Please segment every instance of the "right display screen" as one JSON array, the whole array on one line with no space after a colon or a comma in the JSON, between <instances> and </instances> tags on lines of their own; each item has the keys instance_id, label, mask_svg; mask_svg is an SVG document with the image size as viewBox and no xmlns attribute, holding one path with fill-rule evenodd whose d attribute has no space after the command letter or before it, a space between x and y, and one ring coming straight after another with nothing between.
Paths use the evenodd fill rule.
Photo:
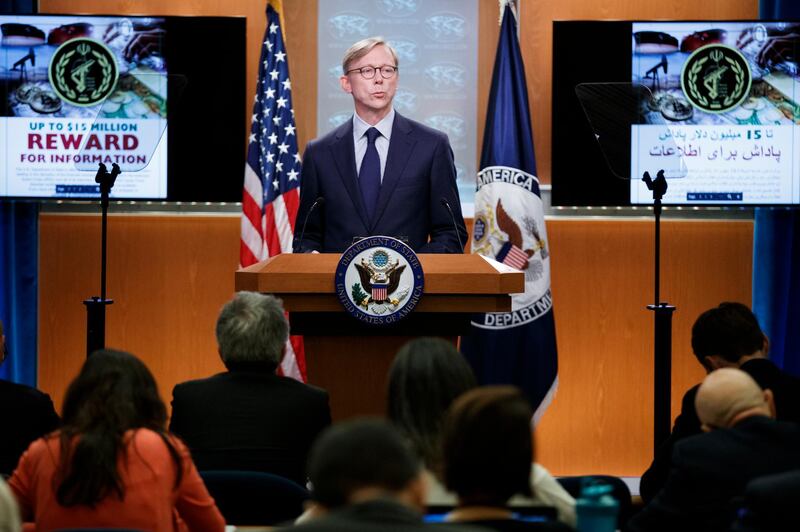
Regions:
<instances>
[{"instance_id":1,"label":"right display screen","mask_svg":"<svg viewBox=\"0 0 800 532\"><path fill-rule=\"evenodd\" d=\"M556 22L554 29L553 127L553 203L557 205L624 205L651 204L654 198L640 178L646 170L652 174L663 169L670 185L663 203L677 205L800 205L800 78L798 74L800 22L693 22ZM604 84L618 85L628 81L638 98L627 98L628 109L621 110L612 90L604 104ZM576 39L606 44L604 68L586 61L587 49L576 46ZM582 83L593 87L589 101L578 88ZM564 127L560 118L571 116L573 128ZM574 157L579 150L587 156ZM631 177L629 183L618 177Z\"/></svg>"}]
</instances>

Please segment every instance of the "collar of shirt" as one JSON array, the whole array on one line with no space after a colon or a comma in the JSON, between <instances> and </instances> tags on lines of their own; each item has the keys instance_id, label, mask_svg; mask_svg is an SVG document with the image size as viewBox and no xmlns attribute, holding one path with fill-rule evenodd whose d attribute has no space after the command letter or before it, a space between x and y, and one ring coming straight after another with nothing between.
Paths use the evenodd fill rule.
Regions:
<instances>
[{"instance_id":1,"label":"collar of shirt","mask_svg":"<svg viewBox=\"0 0 800 532\"><path fill-rule=\"evenodd\" d=\"M381 169L381 183L385 172L386 163L388 156L389 144L395 113L394 109L391 109L389 113L379 123L374 126L369 125L354 112L353 121L353 130L354 150L357 174L360 173L361 165L368 146L368 140L365 133L371 127L376 127L381 134L375 141L375 146L379 157Z\"/></svg>"},{"instance_id":2,"label":"collar of shirt","mask_svg":"<svg viewBox=\"0 0 800 532\"><path fill-rule=\"evenodd\" d=\"M379 122L376 125L372 126L359 117L357 113L354 113L353 118L353 129L354 141L357 142L362 138L370 127L375 127L388 142L390 140L393 123L395 115L395 110L392 108L388 114Z\"/></svg>"}]
</instances>

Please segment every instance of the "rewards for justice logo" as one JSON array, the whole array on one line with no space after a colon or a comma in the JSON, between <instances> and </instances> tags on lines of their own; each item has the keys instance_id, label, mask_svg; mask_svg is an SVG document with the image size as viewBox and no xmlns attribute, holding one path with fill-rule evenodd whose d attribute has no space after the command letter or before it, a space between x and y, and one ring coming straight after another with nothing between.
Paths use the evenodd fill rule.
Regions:
<instances>
[{"instance_id":1,"label":"rewards for justice logo","mask_svg":"<svg viewBox=\"0 0 800 532\"><path fill-rule=\"evenodd\" d=\"M752 79L749 64L745 58L737 49L721 44L709 44L698 49L689 56L683 67L681 75L681 83L684 94L691 103L700 110L712 113L723 113L736 107L749 95Z\"/></svg>"},{"instance_id":2,"label":"rewards for justice logo","mask_svg":"<svg viewBox=\"0 0 800 532\"><path fill-rule=\"evenodd\" d=\"M52 86L60 98L74 105L84 107L94 105L104 100L115 89L119 73L115 57L107 47L98 41L86 38L76 38L63 43L55 52L49 66L49 77Z\"/></svg>"}]
</instances>

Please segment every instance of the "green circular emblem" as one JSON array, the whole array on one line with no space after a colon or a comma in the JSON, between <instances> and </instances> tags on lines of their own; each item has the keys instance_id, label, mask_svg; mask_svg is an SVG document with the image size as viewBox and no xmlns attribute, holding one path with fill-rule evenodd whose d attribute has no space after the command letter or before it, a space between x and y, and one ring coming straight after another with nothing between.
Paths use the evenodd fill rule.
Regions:
<instances>
[{"instance_id":1,"label":"green circular emblem","mask_svg":"<svg viewBox=\"0 0 800 532\"><path fill-rule=\"evenodd\" d=\"M721 44L709 44L698 49L689 56L684 65L681 74L681 85L685 96L692 105L703 111L714 113L726 112L736 107L749 95L752 79L749 65L746 59L737 49Z\"/></svg>"},{"instance_id":2,"label":"green circular emblem","mask_svg":"<svg viewBox=\"0 0 800 532\"><path fill-rule=\"evenodd\" d=\"M49 80L54 90L60 98L76 106L92 106L104 100L115 88L119 73L115 57L105 45L95 40L86 38L75 38L64 43L56 50L49 64Z\"/></svg>"}]
</instances>

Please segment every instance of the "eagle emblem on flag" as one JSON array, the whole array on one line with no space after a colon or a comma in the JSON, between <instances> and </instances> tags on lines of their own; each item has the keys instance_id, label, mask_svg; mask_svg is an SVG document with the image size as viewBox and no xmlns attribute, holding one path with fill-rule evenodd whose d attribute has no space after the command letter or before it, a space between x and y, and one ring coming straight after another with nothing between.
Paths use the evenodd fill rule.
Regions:
<instances>
[{"instance_id":1,"label":"eagle emblem on flag","mask_svg":"<svg viewBox=\"0 0 800 532\"><path fill-rule=\"evenodd\" d=\"M496 199L493 210L490 205L483 205L476 214L474 241L473 246L476 252L486 256L494 257L497 261L525 272L526 278L539 279L542 273L541 260L548 258L547 241L542 238L535 218L515 212L505 206L501 197ZM539 251L539 257L535 256Z\"/></svg>"}]
</instances>

